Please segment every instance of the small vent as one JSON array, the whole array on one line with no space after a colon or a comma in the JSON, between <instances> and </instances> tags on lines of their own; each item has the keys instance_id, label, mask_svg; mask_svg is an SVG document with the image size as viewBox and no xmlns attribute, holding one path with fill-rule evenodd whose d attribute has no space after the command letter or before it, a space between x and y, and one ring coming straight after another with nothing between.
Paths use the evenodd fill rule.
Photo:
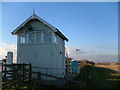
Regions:
<instances>
[{"instance_id":1,"label":"small vent","mask_svg":"<svg viewBox=\"0 0 120 90\"><path fill-rule=\"evenodd\" d=\"M28 30L32 30L32 28L33 30L32 25L28 25L27 28Z\"/></svg>"}]
</instances>

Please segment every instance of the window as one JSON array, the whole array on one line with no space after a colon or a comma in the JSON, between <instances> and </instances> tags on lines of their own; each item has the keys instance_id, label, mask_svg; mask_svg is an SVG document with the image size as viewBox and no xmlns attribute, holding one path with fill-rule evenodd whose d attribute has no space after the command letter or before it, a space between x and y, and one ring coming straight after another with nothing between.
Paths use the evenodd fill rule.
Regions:
<instances>
[{"instance_id":1,"label":"window","mask_svg":"<svg viewBox=\"0 0 120 90\"><path fill-rule=\"evenodd\" d=\"M31 32L27 33L24 33L26 34L22 33L20 34L18 43L22 44L26 43L24 44L33 44L38 43L36 44L41 43L56 43L57 42L57 38L53 32L37 32L29 33Z\"/></svg>"},{"instance_id":2,"label":"window","mask_svg":"<svg viewBox=\"0 0 120 90\"><path fill-rule=\"evenodd\" d=\"M25 37L21 37L20 39L20 43L25 43Z\"/></svg>"},{"instance_id":3,"label":"window","mask_svg":"<svg viewBox=\"0 0 120 90\"><path fill-rule=\"evenodd\" d=\"M54 33L52 33L52 42L57 44L57 35Z\"/></svg>"},{"instance_id":4,"label":"window","mask_svg":"<svg viewBox=\"0 0 120 90\"><path fill-rule=\"evenodd\" d=\"M31 33L29 34L28 35L28 43L34 43L35 35L36 34Z\"/></svg>"},{"instance_id":5,"label":"window","mask_svg":"<svg viewBox=\"0 0 120 90\"><path fill-rule=\"evenodd\" d=\"M37 33L36 36L36 42L38 43L42 41L42 33Z\"/></svg>"},{"instance_id":6,"label":"window","mask_svg":"<svg viewBox=\"0 0 120 90\"><path fill-rule=\"evenodd\" d=\"M44 39L43 37L44 41L45 42L52 42L52 32L45 32L44 35Z\"/></svg>"},{"instance_id":7,"label":"window","mask_svg":"<svg viewBox=\"0 0 120 90\"><path fill-rule=\"evenodd\" d=\"M55 33L54 38L54 43L57 43L57 35Z\"/></svg>"},{"instance_id":8,"label":"window","mask_svg":"<svg viewBox=\"0 0 120 90\"><path fill-rule=\"evenodd\" d=\"M26 43L26 35L25 34L21 34L20 39L20 43L23 44L21 43Z\"/></svg>"}]
</instances>

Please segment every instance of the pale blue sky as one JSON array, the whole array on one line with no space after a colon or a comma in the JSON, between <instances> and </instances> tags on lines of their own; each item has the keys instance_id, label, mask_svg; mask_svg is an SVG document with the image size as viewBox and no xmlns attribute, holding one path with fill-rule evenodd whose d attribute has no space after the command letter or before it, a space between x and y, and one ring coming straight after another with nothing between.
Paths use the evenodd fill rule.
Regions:
<instances>
[{"instance_id":1,"label":"pale blue sky","mask_svg":"<svg viewBox=\"0 0 120 90\"><path fill-rule=\"evenodd\" d=\"M90 2L82 3L84 2L79 2L73 3L75 2L54 3L50 2L50 3L37 2L36 4L35 2L29 3L20 3L6 2L8 3L3 2L2 7L3 12L2 15L3 15L2 19L3 29L3 42L9 44L16 44L16 36L12 36L11 33L15 28L16 28L32 14L33 7L35 9L35 13L40 17L51 24L59 29L69 40L70 41L66 43L66 46L79 48L83 51L89 54L111 55L117 55L118 49L118 9L117 2Z\"/></svg>"}]
</instances>

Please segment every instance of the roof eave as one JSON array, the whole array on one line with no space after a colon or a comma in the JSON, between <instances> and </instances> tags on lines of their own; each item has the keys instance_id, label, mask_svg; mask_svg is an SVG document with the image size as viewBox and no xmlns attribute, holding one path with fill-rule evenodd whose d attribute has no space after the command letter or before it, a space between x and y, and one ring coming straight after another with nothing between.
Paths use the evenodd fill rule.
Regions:
<instances>
[{"instance_id":1,"label":"roof eave","mask_svg":"<svg viewBox=\"0 0 120 90\"><path fill-rule=\"evenodd\" d=\"M55 33L68 42L70 40L64 36L57 28Z\"/></svg>"}]
</instances>

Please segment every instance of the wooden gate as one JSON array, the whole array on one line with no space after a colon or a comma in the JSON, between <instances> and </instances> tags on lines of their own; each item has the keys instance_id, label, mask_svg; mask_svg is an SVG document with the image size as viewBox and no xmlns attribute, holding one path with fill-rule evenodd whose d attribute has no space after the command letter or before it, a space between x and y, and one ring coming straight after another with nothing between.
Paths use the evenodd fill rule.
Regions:
<instances>
[{"instance_id":1,"label":"wooden gate","mask_svg":"<svg viewBox=\"0 0 120 90\"><path fill-rule=\"evenodd\" d=\"M1 84L5 87L12 86L17 87L15 86L26 81L29 81L31 78L31 70L32 72L31 68L31 64L32 63L28 64L22 63L24 64L3 64L2 67L2 80L3 84Z\"/></svg>"}]
</instances>

